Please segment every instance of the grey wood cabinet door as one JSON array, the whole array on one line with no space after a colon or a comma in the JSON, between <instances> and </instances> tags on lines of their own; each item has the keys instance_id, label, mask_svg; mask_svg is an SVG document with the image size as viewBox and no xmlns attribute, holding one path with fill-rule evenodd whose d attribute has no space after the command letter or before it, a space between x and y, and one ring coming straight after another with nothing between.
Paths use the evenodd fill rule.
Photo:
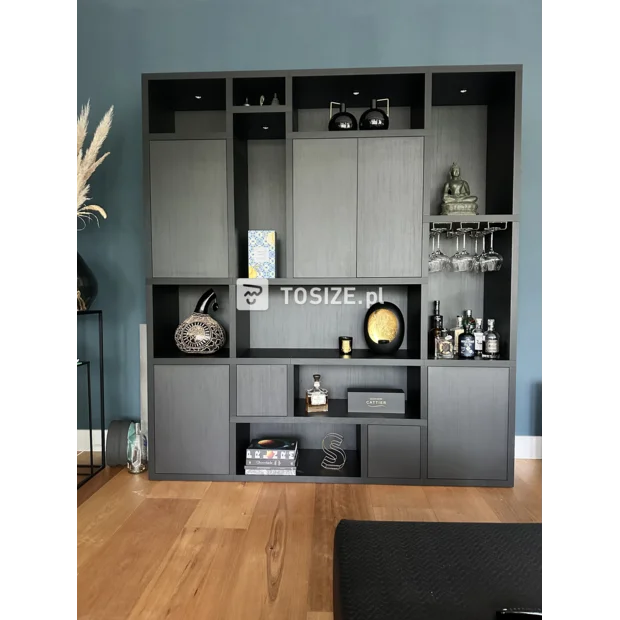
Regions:
<instances>
[{"instance_id":1,"label":"grey wood cabinet door","mask_svg":"<svg viewBox=\"0 0 620 620\"><path fill-rule=\"evenodd\" d=\"M155 473L176 474L229 474L229 365L155 365L154 370L154 401Z\"/></svg>"},{"instance_id":2,"label":"grey wood cabinet door","mask_svg":"<svg viewBox=\"0 0 620 620\"><path fill-rule=\"evenodd\" d=\"M430 367L428 371L428 478L471 480L507 480L508 471L509 368L452 368Z\"/></svg>"},{"instance_id":3,"label":"grey wood cabinet door","mask_svg":"<svg viewBox=\"0 0 620 620\"><path fill-rule=\"evenodd\" d=\"M357 163L357 138L346 139L298 139L293 141L293 217L294 239L294 277L356 277Z\"/></svg>"},{"instance_id":4,"label":"grey wood cabinet door","mask_svg":"<svg viewBox=\"0 0 620 620\"><path fill-rule=\"evenodd\" d=\"M398 138L367 138L359 140L358 161L357 265L357 277L421 277L423 186L423 151L424 137L403 137Z\"/></svg>"},{"instance_id":5,"label":"grey wood cabinet door","mask_svg":"<svg viewBox=\"0 0 620 620\"><path fill-rule=\"evenodd\" d=\"M368 478L420 478L420 427L406 426L373 425L369 423L368 428Z\"/></svg>"},{"instance_id":6,"label":"grey wood cabinet door","mask_svg":"<svg viewBox=\"0 0 620 620\"><path fill-rule=\"evenodd\" d=\"M287 365L238 365L237 370L237 416L287 416Z\"/></svg>"},{"instance_id":7,"label":"grey wood cabinet door","mask_svg":"<svg viewBox=\"0 0 620 620\"><path fill-rule=\"evenodd\" d=\"M151 141L150 146L151 227L153 277L228 277L228 231L226 165L226 140L173 140L169 141Z\"/></svg>"}]
</instances>

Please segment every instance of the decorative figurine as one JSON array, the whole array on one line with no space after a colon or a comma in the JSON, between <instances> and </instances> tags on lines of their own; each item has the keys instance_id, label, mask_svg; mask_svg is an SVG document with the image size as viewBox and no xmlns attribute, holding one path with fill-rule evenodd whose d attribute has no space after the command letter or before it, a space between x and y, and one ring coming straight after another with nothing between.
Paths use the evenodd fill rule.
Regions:
<instances>
[{"instance_id":1,"label":"decorative figurine","mask_svg":"<svg viewBox=\"0 0 620 620\"><path fill-rule=\"evenodd\" d=\"M336 433L330 432L322 439L322 448L325 454L321 464L324 469L338 471L343 468L346 462L346 453L341 447L344 440L343 436ZM339 458L343 461L338 464Z\"/></svg>"},{"instance_id":2,"label":"decorative figurine","mask_svg":"<svg viewBox=\"0 0 620 620\"><path fill-rule=\"evenodd\" d=\"M272 98L271 105L280 105L279 99L278 98L277 93L274 93L273 100Z\"/></svg>"},{"instance_id":3,"label":"decorative figurine","mask_svg":"<svg viewBox=\"0 0 620 620\"><path fill-rule=\"evenodd\" d=\"M175 333L175 341L178 348L184 353L213 354L220 350L226 342L226 332L220 324L208 314L210 305L212 304L212 311L217 311L219 308L214 290L210 288L200 298L193 313L178 326Z\"/></svg>"},{"instance_id":4,"label":"decorative figurine","mask_svg":"<svg viewBox=\"0 0 620 620\"><path fill-rule=\"evenodd\" d=\"M264 95L261 95L259 101L259 105L262 106L264 105L265 98Z\"/></svg>"},{"instance_id":5,"label":"decorative figurine","mask_svg":"<svg viewBox=\"0 0 620 620\"><path fill-rule=\"evenodd\" d=\"M460 168L457 163L453 163L450 169L450 176L449 181L445 184L443 192L442 211L442 215L476 215L478 210L477 197L470 194L470 188L467 182L460 177Z\"/></svg>"},{"instance_id":6,"label":"decorative figurine","mask_svg":"<svg viewBox=\"0 0 620 620\"><path fill-rule=\"evenodd\" d=\"M249 107L250 105L248 98L246 96L245 103L242 105Z\"/></svg>"}]
</instances>

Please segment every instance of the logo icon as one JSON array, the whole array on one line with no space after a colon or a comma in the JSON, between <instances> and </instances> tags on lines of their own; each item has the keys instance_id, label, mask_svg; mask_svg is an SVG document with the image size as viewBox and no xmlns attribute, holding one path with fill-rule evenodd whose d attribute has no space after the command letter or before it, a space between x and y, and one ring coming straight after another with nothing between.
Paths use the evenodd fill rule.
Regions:
<instances>
[{"instance_id":1,"label":"logo icon","mask_svg":"<svg viewBox=\"0 0 620 620\"><path fill-rule=\"evenodd\" d=\"M241 278L236 280L236 302L237 310L258 311L268 310L269 302L268 280L256 278Z\"/></svg>"}]
</instances>

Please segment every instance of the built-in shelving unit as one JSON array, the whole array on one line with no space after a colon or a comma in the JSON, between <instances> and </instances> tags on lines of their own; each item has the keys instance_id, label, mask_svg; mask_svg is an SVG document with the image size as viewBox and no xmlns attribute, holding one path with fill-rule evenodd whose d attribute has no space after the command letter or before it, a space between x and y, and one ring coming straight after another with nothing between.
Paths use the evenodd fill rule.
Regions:
<instances>
[{"instance_id":1,"label":"built-in shelving unit","mask_svg":"<svg viewBox=\"0 0 620 620\"><path fill-rule=\"evenodd\" d=\"M146 290L147 302L150 477L156 479L276 481L494 486L513 485L517 267L518 257L521 111L521 66L479 66L143 75L144 196L148 245ZM467 307L483 318L495 318L501 341L501 360L435 360L427 356L427 335L433 299L439 299L448 325ZM490 273L427 273L431 228L457 226L501 226L493 245L505 258L501 271ZM247 230L276 230L276 278L269 282L269 309L261 313L236 310L236 278L247 277ZM214 315L228 333L227 347L212 356L186 355L175 347L174 332L207 288L215 289L220 307ZM245 449L252 438L268 435L299 438L300 454L297 477L244 476ZM380 289L383 299L397 304L406 320L402 347L392 355L376 355L367 349L362 330L367 306ZM390 98L390 128L385 131L327 132L330 101L343 102L358 119L373 98ZM402 388L406 398L405 415L347 413L346 389L350 387ZM440 215L441 193L452 161L457 161L480 206L476 217ZM355 286L355 304L299 304L289 297L290 289L330 289ZM347 462L341 472L322 469L321 440L330 431L343 435ZM331 395L327 415L306 415L303 395L317 372ZM353 336L353 355L340 356L337 346L339 335ZM456 241L442 239L442 250L451 255ZM280 105L270 105L275 93Z\"/></svg>"}]
</instances>

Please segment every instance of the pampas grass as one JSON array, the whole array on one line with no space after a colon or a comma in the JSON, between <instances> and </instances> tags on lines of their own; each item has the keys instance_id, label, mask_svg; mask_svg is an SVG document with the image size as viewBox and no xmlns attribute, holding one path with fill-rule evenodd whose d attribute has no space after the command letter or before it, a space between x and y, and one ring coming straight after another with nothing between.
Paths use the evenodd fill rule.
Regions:
<instances>
[{"instance_id":1,"label":"pampas grass","mask_svg":"<svg viewBox=\"0 0 620 620\"><path fill-rule=\"evenodd\" d=\"M84 204L91 199L88 195L90 188L88 180L109 154L109 151L98 158L98 153L110 130L113 114L113 106L107 111L98 126L88 149L84 153L84 143L86 138L88 126L88 119L90 111L90 101L82 109L77 121L77 217L84 226L93 218L99 223L97 214L106 219L107 215L104 209L98 205L88 205Z\"/></svg>"}]
</instances>

